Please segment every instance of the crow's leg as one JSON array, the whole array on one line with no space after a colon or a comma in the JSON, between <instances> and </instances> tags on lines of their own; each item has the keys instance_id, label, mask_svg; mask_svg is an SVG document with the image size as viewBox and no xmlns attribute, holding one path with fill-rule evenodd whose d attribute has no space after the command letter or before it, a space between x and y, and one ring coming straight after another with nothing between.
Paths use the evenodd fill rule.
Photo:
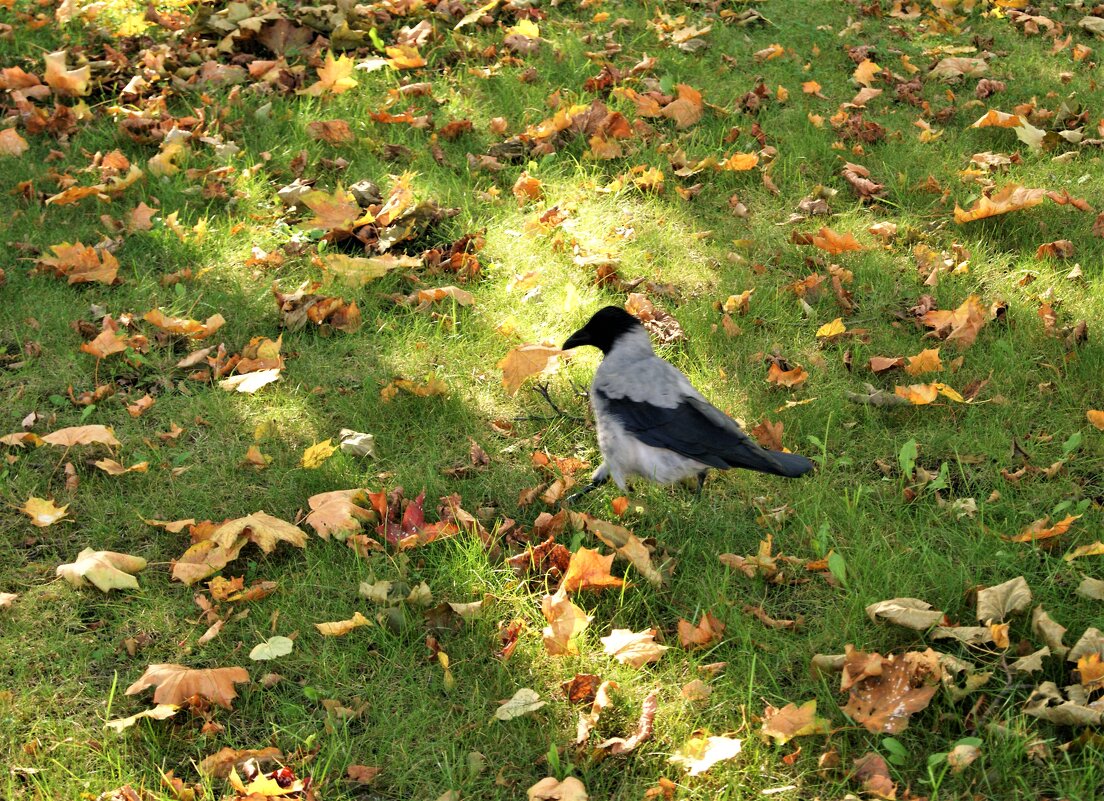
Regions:
<instances>
[{"instance_id":1,"label":"crow's leg","mask_svg":"<svg viewBox=\"0 0 1104 801\"><path fill-rule=\"evenodd\" d=\"M701 499L703 488L707 475L707 470L703 469L697 473L697 479L695 495L695 499Z\"/></svg>"},{"instance_id":2,"label":"crow's leg","mask_svg":"<svg viewBox=\"0 0 1104 801\"><path fill-rule=\"evenodd\" d=\"M610 471L604 462L593 472L590 483L578 491L572 494L565 499L564 503L569 505L606 483L610 477Z\"/></svg>"}]
</instances>

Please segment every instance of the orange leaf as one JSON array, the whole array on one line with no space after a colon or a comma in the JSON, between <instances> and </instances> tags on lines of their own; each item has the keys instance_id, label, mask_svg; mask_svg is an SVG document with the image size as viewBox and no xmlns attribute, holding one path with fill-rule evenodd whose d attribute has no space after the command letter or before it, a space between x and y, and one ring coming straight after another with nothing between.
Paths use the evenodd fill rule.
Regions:
<instances>
[{"instance_id":1,"label":"orange leaf","mask_svg":"<svg viewBox=\"0 0 1104 801\"><path fill-rule=\"evenodd\" d=\"M354 139L354 134L348 123L343 120L337 119L335 120L315 121L307 124L308 132L311 138L324 141L331 144L340 144L349 142Z\"/></svg>"},{"instance_id":2,"label":"orange leaf","mask_svg":"<svg viewBox=\"0 0 1104 801\"><path fill-rule=\"evenodd\" d=\"M738 152L726 158L720 165L722 170L727 171L745 171L753 169L759 163L759 156L754 153L746 153Z\"/></svg>"},{"instance_id":3,"label":"orange leaf","mask_svg":"<svg viewBox=\"0 0 1104 801\"><path fill-rule=\"evenodd\" d=\"M869 59L865 59L857 67L853 73L853 77L855 81L864 86L869 87L874 77L881 69L879 65Z\"/></svg>"},{"instance_id":4,"label":"orange leaf","mask_svg":"<svg viewBox=\"0 0 1104 801\"><path fill-rule=\"evenodd\" d=\"M390 65L397 70L412 69L421 67L426 65L426 61L420 54L415 46L408 44L389 46L385 48L386 55L388 56Z\"/></svg>"},{"instance_id":5,"label":"orange leaf","mask_svg":"<svg viewBox=\"0 0 1104 801\"><path fill-rule=\"evenodd\" d=\"M515 183L512 188L512 192L518 202L519 208L531 201L535 201L540 199L542 195L542 182L538 179L529 175L527 172L523 171Z\"/></svg>"},{"instance_id":6,"label":"orange leaf","mask_svg":"<svg viewBox=\"0 0 1104 801\"><path fill-rule=\"evenodd\" d=\"M1081 515L1071 515L1056 523L1052 526L1047 526L1050 520L1049 516L1033 522L1019 534L1010 538L1009 541L1016 542L1032 542L1049 539L1065 534Z\"/></svg>"},{"instance_id":7,"label":"orange leaf","mask_svg":"<svg viewBox=\"0 0 1104 801\"><path fill-rule=\"evenodd\" d=\"M971 295L954 311L931 310L922 316L920 321L925 325L934 329L934 333L949 342L954 340L964 349L973 344L981 328L987 321L989 315L976 296Z\"/></svg>"},{"instance_id":8,"label":"orange leaf","mask_svg":"<svg viewBox=\"0 0 1104 801\"><path fill-rule=\"evenodd\" d=\"M701 93L686 84L677 84L678 95L676 99L663 108L661 114L665 117L674 121L679 129L689 127L700 120L703 112L703 105Z\"/></svg>"},{"instance_id":9,"label":"orange leaf","mask_svg":"<svg viewBox=\"0 0 1104 801\"><path fill-rule=\"evenodd\" d=\"M808 374L802 367L798 366L785 371L780 368L777 363L772 363L768 372L767 381L772 384L790 388L796 388L805 382L808 378Z\"/></svg>"},{"instance_id":10,"label":"orange leaf","mask_svg":"<svg viewBox=\"0 0 1104 801\"><path fill-rule=\"evenodd\" d=\"M860 251L865 249L855 239L852 233L840 234L827 227L822 227L818 234L812 235L811 242L814 246L831 254L837 254L847 251Z\"/></svg>"},{"instance_id":11,"label":"orange leaf","mask_svg":"<svg viewBox=\"0 0 1104 801\"><path fill-rule=\"evenodd\" d=\"M685 648L691 649L708 647L722 639L725 628L725 624L709 612L705 612L696 626L681 618L678 623L678 634L681 645Z\"/></svg>"},{"instance_id":12,"label":"orange leaf","mask_svg":"<svg viewBox=\"0 0 1104 801\"><path fill-rule=\"evenodd\" d=\"M906 373L913 376L919 375L924 373L942 370L943 366L939 357L939 348L926 349L914 356L907 357L909 362L904 368Z\"/></svg>"},{"instance_id":13,"label":"orange leaf","mask_svg":"<svg viewBox=\"0 0 1104 801\"><path fill-rule=\"evenodd\" d=\"M996 127L1006 128L1019 127L1023 125L1023 118L1015 114L1010 114L994 109L989 109L986 114L969 127L973 128Z\"/></svg>"},{"instance_id":14,"label":"orange leaf","mask_svg":"<svg viewBox=\"0 0 1104 801\"><path fill-rule=\"evenodd\" d=\"M602 556L598 551L580 547L572 556L560 587L562 592L572 592L582 589L600 590L609 587L618 587L624 584L621 579L611 576L609 572L615 555Z\"/></svg>"},{"instance_id":15,"label":"orange leaf","mask_svg":"<svg viewBox=\"0 0 1104 801\"><path fill-rule=\"evenodd\" d=\"M963 210L956 204L954 215L955 222L960 224L1033 207L1043 202L1045 195L1045 189L1030 189L1017 185L1009 185L989 197L983 196L969 209Z\"/></svg>"},{"instance_id":16,"label":"orange leaf","mask_svg":"<svg viewBox=\"0 0 1104 801\"><path fill-rule=\"evenodd\" d=\"M91 67L87 64L79 69L69 70L66 63L67 57L67 52L63 50L44 54L45 69L44 80L58 95L70 97L86 95L90 93Z\"/></svg>"},{"instance_id":17,"label":"orange leaf","mask_svg":"<svg viewBox=\"0 0 1104 801\"><path fill-rule=\"evenodd\" d=\"M540 373L546 370L553 358L563 353L559 348L542 345L530 345L521 346L511 351L496 365L503 370L503 384L508 394L512 395L516 393L526 378Z\"/></svg>"},{"instance_id":18,"label":"orange leaf","mask_svg":"<svg viewBox=\"0 0 1104 801\"><path fill-rule=\"evenodd\" d=\"M1104 411L1100 410L1088 410L1086 416L1089 422L1098 429L1104 430Z\"/></svg>"},{"instance_id":19,"label":"orange leaf","mask_svg":"<svg viewBox=\"0 0 1104 801\"><path fill-rule=\"evenodd\" d=\"M96 282L110 284L116 283L119 263L108 250L99 251L93 247L84 245L79 242L72 244L66 243L50 246L55 257L40 257L36 263L36 269L48 268L59 277L66 277L69 284Z\"/></svg>"}]
</instances>

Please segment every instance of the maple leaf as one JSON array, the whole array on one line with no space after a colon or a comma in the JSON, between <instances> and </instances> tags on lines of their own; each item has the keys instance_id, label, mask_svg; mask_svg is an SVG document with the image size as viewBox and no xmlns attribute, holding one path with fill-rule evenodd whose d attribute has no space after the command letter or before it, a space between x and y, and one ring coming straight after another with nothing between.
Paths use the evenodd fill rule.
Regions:
<instances>
[{"instance_id":1,"label":"maple leaf","mask_svg":"<svg viewBox=\"0 0 1104 801\"><path fill-rule=\"evenodd\" d=\"M216 528L210 538L212 542L228 547L240 537L257 545L265 553L271 553L279 542L287 542L297 547L306 547L307 535L298 527L262 511L258 511L247 516L227 521Z\"/></svg>"},{"instance_id":2,"label":"maple leaf","mask_svg":"<svg viewBox=\"0 0 1104 801\"><path fill-rule=\"evenodd\" d=\"M542 186L542 182L538 179L529 175L527 171L523 171L514 184L512 188L512 192L518 203L519 208L527 204L528 202L540 200L543 193Z\"/></svg>"},{"instance_id":3,"label":"maple leaf","mask_svg":"<svg viewBox=\"0 0 1104 801\"><path fill-rule=\"evenodd\" d=\"M748 432L756 439L756 441L761 445L766 448L779 451L783 450L782 439L784 425L781 420L774 424L764 416L762 421Z\"/></svg>"},{"instance_id":4,"label":"maple leaf","mask_svg":"<svg viewBox=\"0 0 1104 801\"><path fill-rule=\"evenodd\" d=\"M13 128L6 128L0 132L0 155L15 157L21 157L27 150L29 146L26 140Z\"/></svg>"},{"instance_id":5,"label":"maple leaf","mask_svg":"<svg viewBox=\"0 0 1104 801\"><path fill-rule=\"evenodd\" d=\"M1033 207L1042 203L1045 197L1045 189L1029 189L1019 185L1012 184L1005 187L989 196L982 195L970 209L963 210L956 203L954 214L955 223L960 224Z\"/></svg>"},{"instance_id":6,"label":"maple leaf","mask_svg":"<svg viewBox=\"0 0 1104 801\"><path fill-rule=\"evenodd\" d=\"M945 614L941 611L933 609L931 605L919 599L905 597L892 599L871 604L866 607L866 612L872 621L883 619L895 624L918 631L923 631L940 622Z\"/></svg>"},{"instance_id":7,"label":"maple leaf","mask_svg":"<svg viewBox=\"0 0 1104 801\"><path fill-rule=\"evenodd\" d=\"M827 734L831 731L829 721L816 716L817 701L813 699L798 706L792 702L779 710L769 706L763 716L761 734L772 739L776 745L782 745L797 737L818 734Z\"/></svg>"},{"instance_id":8,"label":"maple leaf","mask_svg":"<svg viewBox=\"0 0 1104 801\"><path fill-rule=\"evenodd\" d=\"M819 327L814 336L818 339L823 339L830 342L839 337L847 331L846 325L843 323L842 318L836 318L830 322Z\"/></svg>"},{"instance_id":9,"label":"maple leaf","mask_svg":"<svg viewBox=\"0 0 1104 801\"><path fill-rule=\"evenodd\" d=\"M984 623L1004 621L1009 615L1023 612L1030 606L1032 599L1031 591L1023 575L995 586L984 588L978 591L976 616L979 621Z\"/></svg>"},{"instance_id":10,"label":"maple leaf","mask_svg":"<svg viewBox=\"0 0 1104 801\"><path fill-rule=\"evenodd\" d=\"M944 383L937 382L929 384L918 384L907 386L895 386L895 395L905 399L915 405L926 405L935 401L938 396L942 395L955 402L964 402L964 398L956 391Z\"/></svg>"},{"instance_id":11,"label":"maple leaf","mask_svg":"<svg viewBox=\"0 0 1104 801\"><path fill-rule=\"evenodd\" d=\"M1025 122L1024 118L1015 114L1010 114L994 109L990 109L969 127L974 128L994 127L1009 128L1022 126Z\"/></svg>"},{"instance_id":12,"label":"maple leaf","mask_svg":"<svg viewBox=\"0 0 1104 801\"><path fill-rule=\"evenodd\" d=\"M283 759L283 754L278 748L268 747L261 749L243 749L239 750L228 747L223 747L217 752L203 758L198 765L199 772L205 776L224 779L228 778L236 766L249 760L253 760L259 764L270 762Z\"/></svg>"},{"instance_id":13,"label":"maple leaf","mask_svg":"<svg viewBox=\"0 0 1104 801\"><path fill-rule=\"evenodd\" d=\"M225 320L221 314L212 315L205 322L184 318L169 317L158 309L153 309L142 316L145 321L167 332L184 336L197 340L204 339L212 335L225 324Z\"/></svg>"},{"instance_id":14,"label":"maple leaf","mask_svg":"<svg viewBox=\"0 0 1104 801\"><path fill-rule=\"evenodd\" d=\"M471 293L456 286L446 286L433 288L416 290L408 299L413 302L417 302L419 310L427 308L431 305L446 300L453 300L458 306L466 307L474 304L475 298Z\"/></svg>"},{"instance_id":15,"label":"maple leaf","mask_svg":"<svg viewBox=\"0 0 1104 801\"><path fill-rule=\"evenodd\" d=\"M742 751L742 740L718 736L708 736L701 733L696 733L668 759L671 763L682 766L692 777L701 774L720 762L735 758Z\"/></svg>"},{"instance_id":16,"label":"maple leaf","mask_svg":"<svg viewBox=\"0 0 1104 801\"><path fill-rule=\"evenodd\" d=\"M907 357L908 363L904 368L906 373L913 376L919 375L928 372L938 371L943 369L942 363L939 357L939 348L926 349L914 356Z\"/></svg>"},{"instance_id":17,"label":"maple leaf","mask_svg":"<svg viewBox=\"0 0 1104 801\"><path fill-rule=\"evenodd\" d=\"M942 674L937 653L932 650L880 657L858 651L847 645L843 688L851 693L843 711L871 732L893 734L898 733L905 728L911 715L927 707L938 688ZM869 672L873 657L878 657L876 672Z\"/></svg>"},{"instance_id":18,"label":"maple leaf","mask_svg":"<svg viewBox=\"0 0 1104 801\"><path fill-rule=\"evenodd\" d=\"M689 649L706 648L720 641L723 637L723 633L726 627L724 623L707 611L702 616L696 626L685 619L680 619L678 623L678 633L680 644L685 648Z\"/></svg>"},{"instance_id":19,"label":"maple leaf","mask_svg":"<svg viewBox=\"0 0 1104 801\"><path fill-rule=\"evenodd\" d=\"M343 120L337 119L333 120L315 121L308 123L307 128L309 134L312 139L321 140L331 144L343 144L353 141L355 136L349 124Z\"/></svg>"},{"instance_id":20,"label":"maple leaf","mask_svg":"<svg viewBox=\"0 0 1104 801\"><path fill-rule=\"evenodd\" d=\"M28 499L23 507L19 510L28 516L32 525L43 528L67 518L68 505L57 507L53 501L33 496Z\"/></svg>"},{"instance_id":21,"label":"maple leaf","mask_svg":"<svg viewBox=\"0 0 1104 801\"><path fill-rule=\"evenodd\" d=\"M366 618L359 611L354 613L353 617L347 620L314 624L322 636L343 636L357 628L372 625L371 621Z\"/></svg>"},{"instance_id":22,"label":"maple leaf","mask_svg":"<svg viewBox=\"0 0 1104 801\"><path fill-rule=\"evenodd\" d=\"M650 583L658 587L664 583L665 577L652 561L650 549L628 529L622 526L587 515L584 519L584 527L608 546L614 549L618 555L628 560L639 573Z\"/></svg>"},{"instance_id":23,"label":"maple leaf","mask_svg":"<svg viewBox=\"0 0 1104 801\"><path fill-rule=\"evenodd\" d=\"M105 593L113 589L138 589L138 581L132 574L144 569L147 563L143 558L110 551L95 551L89 547L80 552L73 563L60 565L56 570L57 575L64 578L77 588L91 584Z\"/></svg>"},{"instance_id":24,"label":"maple leaf","mask_svg":"<svg viewBox=\"0 0 1104 801\"><path fill-rule=\"evenodd\" d=\"M555 346L527 344L518 347L512 350L498 362L497 366L503 371L503 385L507 393L511 395L515 395L526 379L530 377L544 372L548 369L554 358L565 352Z\"/></svg>"},{"instance_id":25,"label":"maple leaf","mask_svg":"<svg viewBox=\"0 0 1104 801\"><path fill-rule=\"evenodd\" d=\"M572 556L567 571L564 575L560 588L564 592L574 592L582 589L597 590L621 586L625 583L619 578L610 575L614 554L604 556L597 551L581 546Z\"/></svg>"},{"instance_id":26,"label":"maple leaf","mask_svg":"<svg viewBox=\"0 0 1104 801\"><path fill-rule=\"evenodd\" d=\"M310 446L305 450L301 458L301 466L306 469L317 469L338 450L337 446L334 446L331 439L327 439Z\"/></svg>"},{"instance_id":27,"label":"maple leaf","mask_svg":"<svg viewBox=\"0 0 1104 801\"><path fill-rule=\"evenodd\" d=\"M946 340L956 342L963 350L973 344L980 330L988 320L987 310L982 306L977 296L971 295L955 311L930 310L920 317L920 322L934 330L934 334Z\"/></svg>"},{"instance_id":28,"label":"maple leaf","mask_svg":"<svg viewBox=\"0 0 1104 801\"><path fill-rule=\"evenodd\" d=\"M635 633L628 629L613 629L611 634L600 639L604 647L604 653L615 658L619 663L638 668L650 662L657 662L668 648L653 642L657 630L649 629Z\"/></svg>"},{"instance_id":29,"label":"maple leaf","mask_svg":"<svg viewBox=\"0 0 1104 801\"><path fill-rule=\"evenodd\" d=\"M676 85L677 98L664 106L661 112L662 116L674 121L678 129L687 128L700 120L703 113L702 94L688 85L680 83Z\"/></svg>"},{"instance_id":30,"label":"maple leaf","mask_svg":"<svg viewBox=\"0 0 1104 801\"><path fill-rule=\"evenodd\" d=\"M377 522L378 514L371 508L366 489L333 490L312 496L307 500L311 510L303 521L313 528L322 539L327 540L332 536L343 541L348 535L362 531L364 522Z\"/></svg>"},{"instance_id":31,"label":"maple leaf","mask_svg":"<svg viewBox=\"0 0 1104 801\"><path fill-rule=\"evenodd\" d=\"M848 251L860 251L865 249L861 246L850 232L841 234L827 227L822 227L818 233L811 236L810 241L814 246L831 254L837 254Z\"/></svg>"},{"instance_id":32,"label":"maple leaf","mask_svg":"<svg viewBox=\"0 0 1104 801\"><path fill-rule=\"evenodd\" d=\"M91 65L86 65L77 69L70 70L67 66L67 51L62 50L48 53L43 56L45 64L44 82L58 94L62 96L72 97L88 95L91 91Z\"/></svg>"},{"instance_id":33,"label":"maple leaf","mask_svg":"<svg viewBox=\"0 0 1104 801\"><path fill-rule=\"evenodd\" d=\"M869 59L864 59L855 69L852 76L855 81L865 87L870 87L872 81L875 76L881 69L879 65Z\"/></svg>"},{"instance_id":34,"label":"maple leaf","mask_svg":"<svg viewBox=\"0 0 1104 801\"><path fill-rule=\"evenodd\" d=\"M183 704L190 698L197 695L227 709L231 708L233 699L237 696L235 684L249 681L248 671L241 667L228 667L209 669L190 669L179 664L164 663L149 665L143 675L125 690L126 695L135 695L150 687L155 687L154 702L160 704Z\"/></svg>"},{"instance_id":35,"label":"maple leaf","mask_svg":"<svg viewBox=\"0 0 1104 801\"><path fill-rule=\"evenodd\" d=\"M110 285L117 282L119 264L115 257L107 250L100 251L91 246L86 246L79 242L72 244L65 242L51 247L55 257L40 257L36 262L36 270L47 269L59 277L67 278L69 284L97 282Z\"/></svg>"},{"instance_id":36,"label":"maple leaf","mask_svg":"<svg viewBox=\"0 0 1104 801\"><path fill-rule=\"evenodd\" d=\"M112 428L101 425L87 425L60 429L42 437L41 442L55 446L69 448L77 445L94 444L103 444L110 447L119 446L120 442L115 438Z\"/></svg>"},{"instance_id":37,"label":"maple leaf","mask_svg":"<svg viewBox=\"0 0 1104 801\"><path fill-rule=\"evenodd\" d=\"M303 224L307 227L320 228L329 231L348 231L364 214L351 193L339 187L332 193L327 193L321 190L313 189L300 195L297 202L305 206L315 214L314 218Z\"/></svg>"},{"instance_id":38,"label":"maple leaf","mask_svg":"<svg viewBox=\"0 0 1104 801\"><path fill-rule=\"evenodd\" d=\"M542 598L541 609L548 624L542 632L543 640L547 652L551 655L576 654L578 650L575 640L584 631L591 621L591 617L586 615L584 611L573 603L562 589L554 595L546 595Z\"/></svg>"},{"instance_id":39,"label":"maple leaf","mask_svg":"<svg viewBox=\"0 0 1104 801\"><path fill-rule=\"evenodd\" d=\"M776 362L772 362L768 371L767 381L772 384L793 389L799 387L808 379L809 375L800 365L784 371Z\"/></svg>"},{"instance_id":40,"label":"maple leaf","mask_svg":"<svg viewBox=\"0 0 1104 801\"><path fill-rule=\"evenodd\" d=\"M410 44L401 44L403 45L390 46L386 47L385 50L390 66L396 70L415 69L426 65L427 63L418 51L416 47Z\"/></svg>"},{"instance_id":41,"label":"maple leaf","mask_svg":"<svg viewBox=\"0 0 1104 801\"><path fill-rule=\"evenodd\" d=\"M327 93L335 95L343 93L357 86L359 81L353 76L355 61L350 57L343 55L335 59L332 52L327 52L323 65L317 68L318 81L305 89L299 90L299 94L304 94L317 97Z\"/></svg>"},{"instance_id":42,"label":"maple leaf","mask_svg":"<svg viewBox=\"0 0 1104 801\"><path fill-rule=\"evenodd\" d=\"M0 592L0 609L10 608L14 600L16 600L19 596L15 593Z\"/></svg>"},{"instance_id":43,"label":"maple leaf","mask_svg":"<svg viewBox=\"0 0 1104 801\"><path fill-rule=\"evenodd\" d=\"M887 357L875 356L870 359L868 363L868 369L876 374L880 374L896 368L903 367L905 363L904 357Z\"/></svg>"}]
</instances>

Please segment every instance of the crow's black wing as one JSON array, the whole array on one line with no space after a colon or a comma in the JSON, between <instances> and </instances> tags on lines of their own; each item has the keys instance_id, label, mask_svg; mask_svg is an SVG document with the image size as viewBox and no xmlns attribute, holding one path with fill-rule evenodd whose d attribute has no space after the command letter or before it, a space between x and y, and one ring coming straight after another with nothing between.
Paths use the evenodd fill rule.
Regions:
<instances>
[{"instance_id":1,"label":"crow's black wing","mask_svg":"<svg viewBox=\"0 0 1104 801\"><path fill-rule=\"evenodd\" d=\"M703 399L687 396L675 407L667 408L625 398L613 398L596 388L596 392L606 411L629 432L645 444L666 449L716 468L737 467L784 476L798 476L812 469L812 463L803 457L764 449L742 431L733 420Z\"/></svg>"}]
</instances>

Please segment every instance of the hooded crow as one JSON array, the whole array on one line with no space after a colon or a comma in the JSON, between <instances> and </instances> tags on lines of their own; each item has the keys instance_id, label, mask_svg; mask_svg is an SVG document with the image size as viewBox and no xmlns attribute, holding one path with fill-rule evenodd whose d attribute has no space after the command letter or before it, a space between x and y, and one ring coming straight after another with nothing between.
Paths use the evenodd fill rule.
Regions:
<instances>
[{"instance_id":1,"label":"hooded crow","mask_svg":"<svg viewBox=\"0 0 1104 801\"><path fill-rule=\"evenodd\" d=\"M572 334L563 345L564 350L586 345L597 347L605 354L591 384L590 395L603 462L592 475L591 484L568 500L579 497L611 479L624 491L628 477L637 476L665 485L696 476L699 494L708 468L738 467L786 477L798 477L814 469L811 461L804 456L765 449L753 440L728 416L708 402L678 369L655 354L647 331L635 317L618 307L608 306L595 313L584 327Z\"/></svg>"}]
</instances>

